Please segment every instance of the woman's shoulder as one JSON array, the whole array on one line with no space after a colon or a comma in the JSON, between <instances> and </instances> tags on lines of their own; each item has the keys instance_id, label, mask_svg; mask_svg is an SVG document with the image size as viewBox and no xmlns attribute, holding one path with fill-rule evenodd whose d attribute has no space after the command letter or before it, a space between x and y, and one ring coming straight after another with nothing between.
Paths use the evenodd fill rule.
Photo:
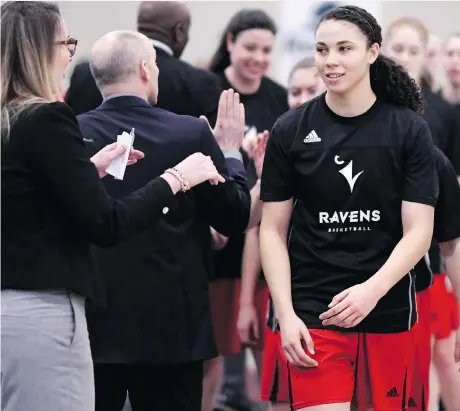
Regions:
<instances>
[{"instance_id":1,"label":"woman's shoulder","mask_svg":"<svg viewBox=\"0 0 460 411\"><path fill-rule=\"evenodd\" d=\"M37 148L38 141L42 144L47 144L56 140L57 135L62 142L71 140L61 137L66 136L73 140L82 138L77 120L72 110L66 103L60 102L39 102L41 103L32 104L21 112L13 122L10 129L10 139L16 147L22 147L25 145L33 150ZM38 138L30 138L35 135Z\"/></svg>"},{"instance_id":2,"label":"woman's shoulder","mask_svg":"<svg viewBox=\"0 0 460 411\"><path fill-rule=\"evenodd\" d=\"M23 129L23 127L30 128L42 127L50 122L53 122L55 126L59 127L60 121L55 121L61 119L77 123L76 118L71 108L64 102L41 102L33 104L24 109L18 117L16 124L18 128Z\"/></svg>"}]
</instances>

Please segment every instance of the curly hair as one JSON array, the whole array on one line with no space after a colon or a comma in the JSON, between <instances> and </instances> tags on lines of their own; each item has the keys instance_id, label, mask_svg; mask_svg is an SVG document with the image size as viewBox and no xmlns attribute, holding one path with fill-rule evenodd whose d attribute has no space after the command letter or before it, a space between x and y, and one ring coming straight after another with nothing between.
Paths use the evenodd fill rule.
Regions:
<instances>
[{"instance_id":1,"label":"curly hair","mask_svg":"<svg viewBox=\"0 0 460 411\"><path fill-rule=\"evenodd\" d=\"M377 97L393 104L410 108L419 114L423 114L424 102L422 92L415 82L402 66L399 65L389 58L380 54L370 68L370 77L371 87ZM321 19L318 26L325 21L332 20L349 22L357 26L366 37L368 41L368 47L376 43L381 47L382 41L382 30L376 19L367 11L356 6L349 5L336 8L324 14Z\"/></svg>"},{"instance_id":2,"label":"curly hair","mask_svg":"<svg viewBox=\"0 0 460 411\"><path fill-rule=\"evenodd\" d=\"M252 29L263 29L271 31L276 36L277 29L276 25L272 18L262 10L258 9L242 9L235 14L230 20L221 37L218 48L212 58L209 66L209 70L216 73L222 73L230 64L230 55L227 49L227 36L229 33L234 41L241 32Z\"/></svg>"}]
</instances>

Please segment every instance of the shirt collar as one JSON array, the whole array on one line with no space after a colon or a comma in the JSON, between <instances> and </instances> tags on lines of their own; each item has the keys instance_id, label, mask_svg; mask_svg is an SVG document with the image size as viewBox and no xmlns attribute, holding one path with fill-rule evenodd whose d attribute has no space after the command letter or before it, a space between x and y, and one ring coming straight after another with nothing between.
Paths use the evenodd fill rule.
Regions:
<instances>
[{"instance_id":1,"label":"shirt collar","mask_svg":"<svg viewBox=\"0 0 460 411\"><path fill-rule=\"evenodd\" d=\"M150 40L154 47L161 49L167 53L168 55L173 56L174 54L172 50L169 46L162 42L157 40L151 39Z\"/></svg>"}]
</instances>

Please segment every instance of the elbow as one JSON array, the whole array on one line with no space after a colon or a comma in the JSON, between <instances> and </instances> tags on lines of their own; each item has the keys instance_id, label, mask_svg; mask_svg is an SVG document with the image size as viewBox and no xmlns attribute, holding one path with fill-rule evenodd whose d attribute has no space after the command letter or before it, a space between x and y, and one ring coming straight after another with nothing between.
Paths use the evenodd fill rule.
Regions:
<instances>
[{"instance_id":1,"label":"elbow","mask_svg":"<svg viewBox=\"0 0 460 411\"><path fill-rule=\"evenodd\" d=\"M215 227L218 232L226 237L230 237L244 233L247 229L250 217L250 205L247 207L243 207L236 212L234 212L234 218L229 218L229 216L224 214L222 218L221 224L216 224Z\"/></svg>"}]
</instances>

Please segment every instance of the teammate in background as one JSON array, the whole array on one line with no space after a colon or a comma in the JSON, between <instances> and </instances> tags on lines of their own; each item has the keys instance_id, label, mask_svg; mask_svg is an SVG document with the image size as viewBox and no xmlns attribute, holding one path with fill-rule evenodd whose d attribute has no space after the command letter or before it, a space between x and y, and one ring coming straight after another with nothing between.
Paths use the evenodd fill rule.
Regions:
<instances>
[{"instance_id":1,"label":"teammate in background","mask_svg":"<svg viewBox=\"0 0 460 411\"><path fill-rule=\"evenodd\" d=\"M277 29L275 23L262 9L242 9L233 16L225 29L215 54L210 63L210 70L218 75L224 89L228 86L238 92L245 108L246 124L246 142L256 139L261 132L267 138L268 132L279 116L288 110L286 89L267 77L272 58ZM214 243L226 245L221 249L215 251L214 266L215 277L210 285L210 297L215 334L219 352L224 357L224 375L222 387L218 400L222 405L234 408L248 409L248 404L244 382L246 373L245 350L241 343L237 328L238 313L240 304L244 306L255 303L257 320L262 330L265 318L268 290L260 268L255 228L248 230L247 235L252 246L251 259L242 263L245 235L230 238L226 243L218 233L213 232ZM260 222L261 204L259 200L260 172L251 158L252 152L246 152L246 173L252 199L256 189L258 198L252 203L259 206L259 212L251 212L251 221L255 214ZM218 378L219 368L218 359L207 362L205 381L203 411L208 411ZM254 270L259 272L254 294L248 296L241 294L241 270ZM260 371L263 343L263 335L256 335L251 347ZM242 145L248 150L247 144Z\"/></svg>"},{"instance_id":2,"label":"teammate in background","mask_svg":"<svg viewBox=\"0 0 460 411\"><path fill-rule=\"evenodd\" d=\"M415 404L423 407L422 403L427 403L429 395L433 404L437 404L439 396L439 385L434 373L428 385L429 373L430 345L428 334L424 332L430 329L429 317L435 318L431 327L435 340L433 355L433 361L441 383L442 396L448 409L460 409L459 403L460 399L458 388L453 388L460 386L460 375L457 370L454 361L455 331L458 327L457 308L455 299L452 292L447 289L448 280L442 260L439 247L435 241L430 249L429 258L431 269L434 274L434 284L429 290L432 297L428 296L428 288L432 282L421 281L418 275L416 286L418 293L418 308L420 312L419 320L422 332L419 339L419 355L417 363L418 370L415 374L414 389ZM413 18L404 18L394 21L390 24L384 40L384 53L403 66L422 89L425 99L427 103L423 115L430 128L434 143L446 154L449 159L453 160L453 154L460 143L460 123L457 119L453 107L442 99L439 95L432 92L429 86L429 82L423 75L428 59L429 32L420 20ZM430 384L430 396L427 392Z\"/></svg>"},{"instance_id":3,"label":"teammate in background","mask_svg":"<svg viewBox=\"0 0 460 411\"><path fill-rule=\"evenodd\" d=\"M286 365L286 360L281 347L281 339L271 300L268 309L268 318L264 333L264 341L263 360L261 380L261 397L262 401L270 402L270 411L289 411L288 375ZM294 65L289 76L288 93L288 100L290 109L295 109L323 92L326 88L315 66L314 59L305 58ZM240 336L243 342L247 342L250 334L250 328L256 328L255 320L248 322L244 317L241 307L238 321ZM242 287L242 294L250 294L254 286L255 276L243 270Z\"/></svg>"},{"instance_id":4,"label":"teammate in background","mask_svg":"<svg viewBox=\"0 0 460 411\"><path fill-rule=\"evenodd\" d=\"M442 68L441 39L436 35L430 32L428 40L428 50L426 66L427 73L431 78L431 89L436 92L439 91L441 86L440 81L440 72Z\"/></svg>"},{"instance_id":5,"label":"teammate in background","mask_svg":"<svg viewBox=\"0 0 460 411\"><path fill-rule=\"evenodd\" d=\"M258 247L259 239L259 227L247 232L243 257L243 265L241 285L241 300L238 317L237 326L242 343L247 344L254 344L254 336L264 331L264 339L263 360L261 380L261 401L271 401L271 411L278 411L289 410L289 399L286 360L280 348L280 337L276 327L276 321L273 315L272 303L270 304L268 323L265 327L265 331L259 329L259 323L257 317L257 311L253 300L259 272L260 256ZM297 63L293 68L289 76L288 96L289 108L294 109L319 94L324 89L324 85L315 66L314 59L306 58ZM253 266L254 260L259 261L255 270L247 269Z\"/></svg>"},{"instance_id":6,"label":"teammate in background","mask_svg":"<svg viewBox=\"0 0 460 411\"><path fill-rule=\"evenodd\" d=\"M283 350L288 362L290 401L294 410L349 411L354 392L358 409L402 410L406 408L408 399L404 394L410 388L415 348L413 326L417 318L412 268L427 252L431 241L437 190L431 135L426 122L418 115L424 108L420 90L404 70L389 59L380 55L381 29L374 17L364 10L354 6L337 7L323 16L316 32L316 65L328 92L283 115L273 127L267 146L262 177L261 198L264 204L260 235L262 263L280 326Z\"/></svg>"},{"instance_id":7,"label":"teammate in background","mask_svg":"<svg viewBox=\"0 0 460 411\"><path fill-rule=\"evenodd\" d=\"M441 95L449 102L454 105L458 122L460 122L460 33L458 33L450 36L443 45L443 63L448 82L441 92ZM460 135L457 135L457 143L452 158L453 164L460 182Z\"/></svg>"}]
</instances>

